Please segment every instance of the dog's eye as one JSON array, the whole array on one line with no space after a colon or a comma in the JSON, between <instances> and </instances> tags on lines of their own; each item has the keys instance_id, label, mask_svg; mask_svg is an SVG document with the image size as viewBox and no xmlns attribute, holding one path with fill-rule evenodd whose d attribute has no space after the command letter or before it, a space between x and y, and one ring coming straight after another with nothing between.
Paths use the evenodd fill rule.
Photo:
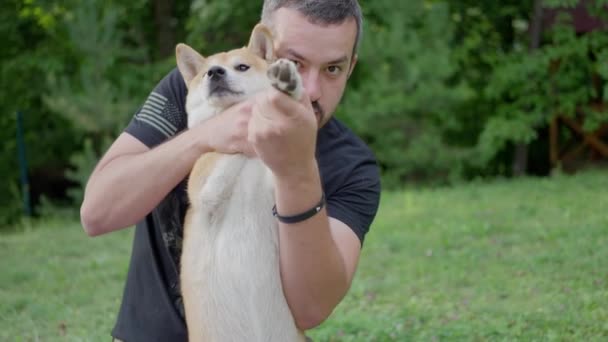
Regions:
<instances>
[{"instance_id":1,"label":"dog's eye","mask_svg":"<svg viewBox=\"0 0 608 342\"><path fill-rule=\"evenodd\" d=\"M249 68L250 70L250 66L249 66L245 64L238 64L235 68L237 71L244 72L248 70Z\"/></svg>"}]
</instances>

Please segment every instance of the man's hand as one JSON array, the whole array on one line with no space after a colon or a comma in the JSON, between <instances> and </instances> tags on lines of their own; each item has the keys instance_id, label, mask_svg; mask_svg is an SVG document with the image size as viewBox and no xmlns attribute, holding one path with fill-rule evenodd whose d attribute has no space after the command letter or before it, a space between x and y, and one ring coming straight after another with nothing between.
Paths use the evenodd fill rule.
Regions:
<instances>
[{"instance_id":1,"label":"man's hand","mask_svg":"<svg viewBox=\"0 0 608 342\"><path fill-rule=\"evenodd\" d=\"M310 219L291 224L279 223L279 262L281 278L284 293L298 327L305 330L315 327L328 317L347 292L357 263L360 247L358 238L348 226L327 216L327 212L324 208ZM282 215L289 216L304 212L314 206L322 196L322 187L319 170L315 158L316 142L319 123L308 95L303 91L302 99L298 101L272 88L255 98L249 128L249 139L258 155L274 174L276 210Z\"/></svg>"},{"instance_id":2,"label":"man's hand","mask_svg":"<svg viewBox=\"0 0 608 342\"><path fill-rule=\"evenodd\" d=\"M309 175L312 167L316 168L315 153L318 123L309 99L304 91L301 100L297 101L285 94L273 88L256 96L251 111L252 115L249 124L249 140L258 156L272 171L278 178L290 178Z\"/></svg>"},{"instance_id":3,"label":"man's hand","mask_svg":"<svg viewBox=\"0 0 608 342\"><path fill-rule=\"evenodd\" d=\"M205 140L207 147L213 151L229 154L242 153L250 157L255 156L255 152L251 144L248 140L248 129L253 103L250 101L245 101L232 106L223 112L201 123L197 128L201 130L200 136Z\"/></svg>"}]
</instances>

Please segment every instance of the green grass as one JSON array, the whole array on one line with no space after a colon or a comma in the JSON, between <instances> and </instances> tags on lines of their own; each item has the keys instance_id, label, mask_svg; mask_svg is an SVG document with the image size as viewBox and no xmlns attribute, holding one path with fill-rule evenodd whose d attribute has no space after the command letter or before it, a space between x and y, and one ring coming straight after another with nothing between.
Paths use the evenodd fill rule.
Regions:
<instances>
[{"instance_id":1,"label":"green grass","mask_svg":"<svg viewBox=\"0 0 608 342\"><path fill-rule=\"evenodd\" d=\"M608 341L608 174L597 171L572 176L465 184L451 188L403 191L398 193L384 193L379 215L365 243L359 270L350 292L328 321L308 334L318 341ZM0 235L0 341L9 341L103 341L107 340L118 308L130 250L132 231L128 230L93 239L86 238L76 223L64 224L50 223L27 231Z\"/></svg>"},{"instance_id":2,"label":"green grass","mask_svg":"<svg viewBox=\"0 0 608 342\"><path fill-rule=\"evenodd\" d=\"M73 221L65 225L55 221L23 232L0 235L0 341L110 341L109 332L114 322L115 316L119 305L130 253L132 230L122 231L94 239L88 238L77 223Z\"/></svg>"}]
</instances>

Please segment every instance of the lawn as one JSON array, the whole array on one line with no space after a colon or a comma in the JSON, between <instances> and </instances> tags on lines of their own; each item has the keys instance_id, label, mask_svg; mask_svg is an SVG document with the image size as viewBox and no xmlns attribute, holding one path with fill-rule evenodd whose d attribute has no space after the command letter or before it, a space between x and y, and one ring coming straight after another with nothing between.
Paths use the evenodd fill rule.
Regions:
<instances>
[{"instance_id":1,"label":"lawn","mask_svg":"<svg viewBox=\"0 0 608 342\"><path fill-rule=\"evenodd\" d=\"M576 175L469 183L447 188L411 190L383 194L380 213L365 242L360 267L350 292L328 321L308 334L317 341L605 341L608 336L608 175L600 170ZM87 238L77 222L52 221L0 235L0 341L108 341L119 303L130 251L132 231L128 230L93 239Z\"/></svg>"}]
</instances>

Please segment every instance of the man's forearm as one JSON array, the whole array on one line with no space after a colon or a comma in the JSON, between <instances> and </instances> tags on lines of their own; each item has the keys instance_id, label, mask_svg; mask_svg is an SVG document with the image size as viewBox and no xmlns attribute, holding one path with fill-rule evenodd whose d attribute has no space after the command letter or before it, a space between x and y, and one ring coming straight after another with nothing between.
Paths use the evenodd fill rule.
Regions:
<instances>
[{"instance_id":1,"label":"man's forearm","mask_svg":"<svg viewBox=\"0 0 608 342\"><path fill-rule=\"evenodd\" d=\"M182 180L187 176L196 160L205 150L194 136L195 132L187 131L153 149L137 153L121 155L107 160L103 160L92 174L86 187L84 200L81 209L81 219L87 233L93 236L103 234L133 225L147 214ZM128 135L119 139L129 139L136 139Z\"/></svg>"},{"instance_id":2,"label":"man's forearm","mask_svg":"<svg viewBox=\"0 0 608 342\"><path fill-rule=\"evenodd\" d=\"M124 133L115 141L92 174L86 187L85 196L81 209L81 218L86 231L91 235L99 235L135 224L146 215L182 180L188 175L197 159L204 153L214 151L225 153L242 153L253 156L253 149L247 141L247 126L251 111L251 104L246 101L231 107L221 114L208 119L151 150L129 134Z\"/></svg>"},{"instance_id":3,"label":"man's forearm","mask_svg":"<svg viewBox=\"0 0 608 342\"><path fill-rule=\"evenodd\" d=\"M296 323L301 329L309 329L321 323L333 310L345 294L349 286L348 276L343 258L331 234L329 220L325 208L322 211L307 220L293 224L286 224L280 223L279 233L280 243L280 264L282 281L285 294ZM315 163L313 167L289 179L276 179L276 192L277 210L280 215L289 216L303 212L314 206L321 199L322 191L319 173Z\"/></svg>"}]
</instances>

